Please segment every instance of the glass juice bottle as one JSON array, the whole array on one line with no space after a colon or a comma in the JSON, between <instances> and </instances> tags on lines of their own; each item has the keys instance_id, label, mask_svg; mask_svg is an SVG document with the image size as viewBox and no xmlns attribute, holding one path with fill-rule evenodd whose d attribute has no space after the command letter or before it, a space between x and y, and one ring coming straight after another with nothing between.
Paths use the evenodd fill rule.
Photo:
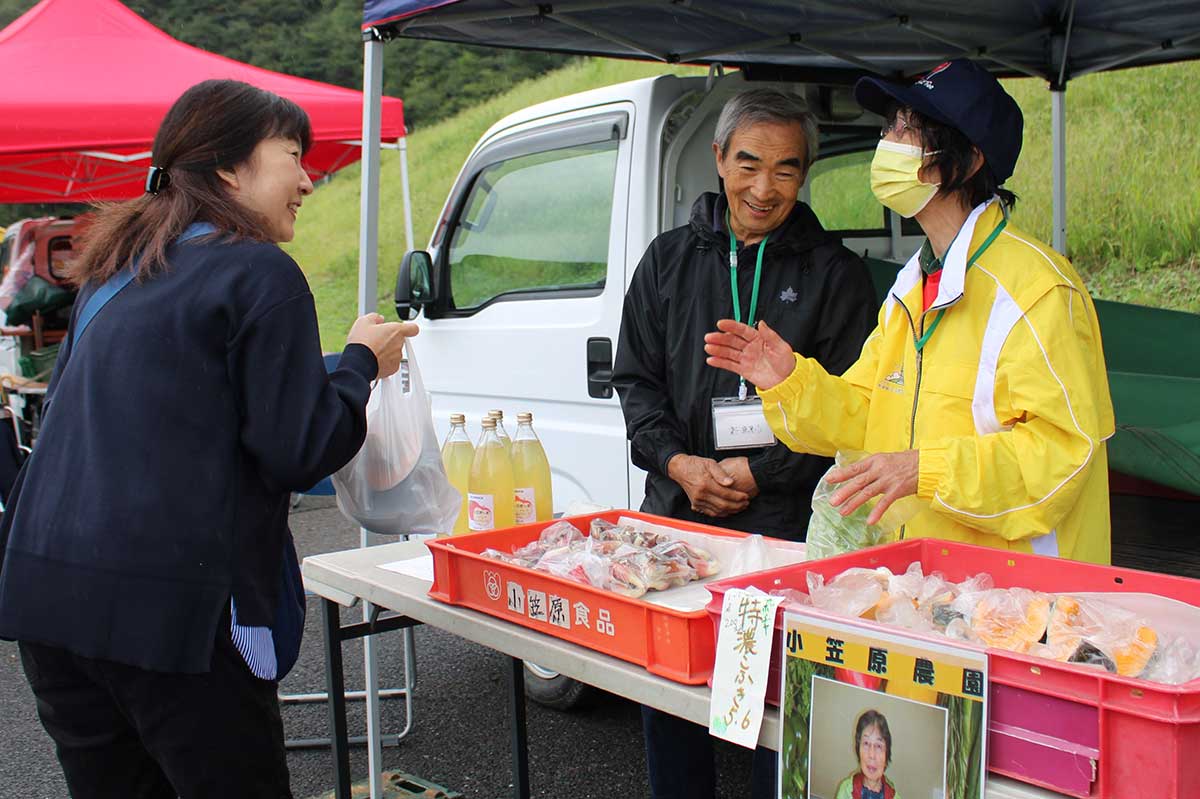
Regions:
<instances>
[{"instance_id":1,"label":"glass juice bottle","mask_svg":"<svg viewBox=\"0 0 1200 799\"><path fill-rule=\"evenodd\" d=\"M550 466L543 447L532 426L532 413L526 412L517 414L518 426L512 445L512 458L514 482L514 516L517 524L550 520L553 515L553 507Z\"/></svg>"},{"instance_id":2,"label":"glass juice bottle","mask_svg":"<svg viewBox=\"0 0 1200 799\"><path fill-rule=\"evenodd\" d=\"M511 449L512 441L507 433L503 423L503 411L497 409L488 411L488 416L496 421L496 432L499 439L511 456Z\"/></svg>"},{"instance_id":3,"label":"glass juice bottle","mask_svg":"<svg viewBox=\"0 0 1200 799\"><path fill-rule=\"evenodd\" d=\"M474 458L475 449L467 435L465 415L456 413L450 416L451 427L441 450L443 462L450 483L462 496L461 507L452 532L456 535L469 532L468 503L469 478Z\"/></svg>"},{"instance_id":4,"label":"glass juice bottle","mask_svg":"<svg viewBox=\"0 0 1200 799\"><path fill-rule=\"evenodd\" d=\"M472 532L510 527L514 524L514 487L511 459L505 447L496 434L496 420L488 417L482 420L483 434L475 453L468 481L468 511L469 527Z\"/></svg>"}]
</instances>

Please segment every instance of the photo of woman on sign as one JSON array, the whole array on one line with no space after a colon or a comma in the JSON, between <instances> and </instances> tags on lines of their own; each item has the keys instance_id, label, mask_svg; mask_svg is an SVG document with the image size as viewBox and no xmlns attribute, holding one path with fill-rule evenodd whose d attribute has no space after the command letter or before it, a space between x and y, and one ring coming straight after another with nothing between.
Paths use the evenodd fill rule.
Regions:
<instances>
[{"instance_id":1,"label":"photo of woman on sign","mask_svg":"<svg viewBox=\"0 0 1200 799\"><path fill-rule=\"evenodd\" d=\"M854 750L859 762L859 768L840 783L836 795L836 799L899 799L900 795L884 773L892 758L892 737L885 716L873 708L862 713L857 720L854 738Z\"/></svg>"}]
</instances>

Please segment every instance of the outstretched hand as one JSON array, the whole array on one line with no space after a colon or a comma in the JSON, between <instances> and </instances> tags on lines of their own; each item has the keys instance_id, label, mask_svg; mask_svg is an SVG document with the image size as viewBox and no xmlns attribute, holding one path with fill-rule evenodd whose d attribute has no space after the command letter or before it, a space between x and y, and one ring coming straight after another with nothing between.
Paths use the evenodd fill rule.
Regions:
<instances>
[{"instance_id":1,"label":"outstretched hand","mask_svg":"<svg viewBox=\"0 0 1200 799\"><path fill-rule=\"evenodd\" d=\"M795 368L795 357L791 346L764 322L760 321L756 328L728 319L717 322L718 331L705 334L705 349L708 365L734 372L752 383L758 388L769 389L784 381Z\"/></svg>"},{"instance_id":2,"label":"outstretched hand","mask_svg":"<svg viewBox=\"0 0 1200 799\"><path fill-rule=\"evenodd\" d=\"M914 449L901 452L875 454L848 466L830 471L826 478L830 483L842 485L830 496L830 504L839 509L842 515L848 515L877 495L880 499L867 518L867 524L877 524L887 509L897 500L917 493L919 477L919 451Z\"/></svg>"}]
</instances>

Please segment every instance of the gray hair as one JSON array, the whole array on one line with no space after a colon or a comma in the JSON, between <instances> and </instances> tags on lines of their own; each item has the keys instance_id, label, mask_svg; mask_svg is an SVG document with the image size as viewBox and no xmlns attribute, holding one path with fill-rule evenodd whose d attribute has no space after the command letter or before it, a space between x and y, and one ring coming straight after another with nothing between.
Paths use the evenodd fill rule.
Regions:
<instances>
[{"instance_id":1,"label":"gray hair","mask_svg":"<svg viewBox=\"0 0 1200 799\"><path fill-rule=\"evenodd\" d=\"M819 137L816 118L809 112L805 103L797 96L775 89L763 89L741 91L726 102L719 116L714 133L714 143L718 146L722 159L726 154L732 136L740 127L762 123L800 123L807 147L805 171L814 163L818 155Z\"/></svg>"}]
</instances>

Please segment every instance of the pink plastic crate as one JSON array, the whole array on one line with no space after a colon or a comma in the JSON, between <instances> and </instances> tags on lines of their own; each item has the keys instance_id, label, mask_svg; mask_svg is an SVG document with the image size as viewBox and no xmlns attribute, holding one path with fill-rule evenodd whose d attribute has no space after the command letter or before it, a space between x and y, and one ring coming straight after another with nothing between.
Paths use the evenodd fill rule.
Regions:
<instances>
[{"instance_id":1,"label":"pink plastic crate","mask_svg":"<svg viewBox=\"0 0 1200 799\"><path fill-rule=\"evenodd\" d=\"M1182 797L1200 794L1200 764L1190 759L1200 757L1200 680L1174 687L1115 675L1096 669L988 648L990 682L989 771L1086 799L1126 799L1134 797ZM926 575L937 570L956 583L983 571L991 575L997 588L1022 587L1053 593L1108 591L1157 594L1200 607L1200 581L1191 579L921 538L710 583L709 613L717 630L725 590L753 586L764 591L789 588L807 593L807 574L814 571L828 580L851 567L885 567L902 574L912 562L920 562ZM773 656L767 700L777 705L780 692L778 662ZM776 642L782 640L782 608L776 618ZM806 612L839 619L810 607Z\"/></svg>"}]
</instances>

